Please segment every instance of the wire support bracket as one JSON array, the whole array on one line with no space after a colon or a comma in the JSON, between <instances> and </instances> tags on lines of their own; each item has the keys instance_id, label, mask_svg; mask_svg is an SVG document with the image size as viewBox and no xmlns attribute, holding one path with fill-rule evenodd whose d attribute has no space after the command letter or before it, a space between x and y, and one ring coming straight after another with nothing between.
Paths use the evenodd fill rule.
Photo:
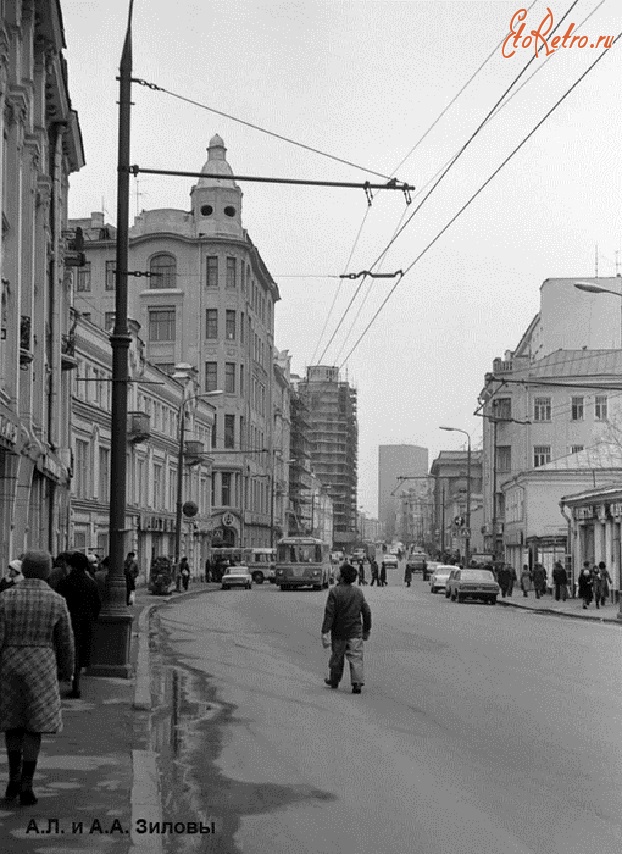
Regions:
<instances>
[{"instance_id":1,"label":"wire support bracket","mask_svg":"<svg viewBox=\"0 0 622 854\"><path fill-rule=\"evenodd\" d=\"M365 277L380 279L386 278L387 279L393 278L404 275L403 271L399 270L391 273L374 273L368 270L364 270L358 273L341 274L338 278L345 279L349 279L354 280L358 278Z\"/></svg>"}]
</instances>

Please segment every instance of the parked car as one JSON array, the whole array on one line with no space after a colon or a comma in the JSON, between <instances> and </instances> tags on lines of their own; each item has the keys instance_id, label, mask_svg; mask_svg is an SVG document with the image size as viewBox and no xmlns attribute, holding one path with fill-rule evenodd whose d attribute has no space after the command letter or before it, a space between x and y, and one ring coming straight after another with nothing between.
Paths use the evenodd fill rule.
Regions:
<instances>
[{"instance_id":1,"label":"parked car","mask_svg":"<svg viewBox=\"0 0 622 854\"><path fill-rule=\"evenodd\" d=\"M382 565L387 569L399 569L399 560L397 555L387 553L383 555L382 560Z\"/></svg>"},{"instance_id":2,"label":"parked car","mask_svg":"<svg viewBox=\"0 0 622 854\"><path fill-rule=\"evenodd\" d=\"M457 568L451 565L440 565L431 576L430 581L431 592L436 593L442 590L444 591L451 572Z\"/></svg>"},{"instance_id":3,"label":"parked car","mask_svg":"<svg viewBox=\"0 0 622 854\"><path fill-rule=\"evenodd\" d=\"M454 601L463 602L466 598L483 599L486 603L494 605L500 589L491 570L475 569L456 570L449 583L450 591L450 598Z\"/></svg>"},{"instance_id":4,"label":"parked car","mask_svg":"<svg viewBox=\"0 0 622 854\"><path fill-rule=\"evenodd\" d=\"M252 580L251 573L248 566L240 565L227 567L222 579L222 589L225 590L235 586L244 588L250 590L252 585Z\"/></svg>"}]
</instances>

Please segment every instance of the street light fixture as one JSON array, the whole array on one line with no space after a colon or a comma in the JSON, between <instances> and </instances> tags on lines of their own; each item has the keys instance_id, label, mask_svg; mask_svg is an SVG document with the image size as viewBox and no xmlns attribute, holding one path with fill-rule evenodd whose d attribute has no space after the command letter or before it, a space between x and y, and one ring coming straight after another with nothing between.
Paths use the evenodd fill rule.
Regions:
<instances>
[{"instance_id":1,"label":"street light fixture","mask_svg":"<svg viewBox=\"0 0 622 854\"><path fill-rule=\"evenodd\" d=\"M468 443L467 446L467 487L466 526L465 549L465 566L468 567L470 562L471 514L471 438L468 432L460 428L441 426L439 429L449 432L458 432L467 436Z\"/></svg>"},{"instance_id":2,"label":"street light fixture","mask_svg":"<svg viewBox=\"0 0 622 854\"><path fill-rule=\"evenodd\" d=\"M180 580L179 572L181 537L183 518L183 496L184 462L185 426L185 409L187 404L194 401L222 395L224 390L216 390L186 398L184 389L184 396L178 410L178 425L179 439L177 469L176 521L175 536L175 560L177 584ZM191 366L180 365L172 378L180 380L188 380Z\"/></svg>"}]
</instances>

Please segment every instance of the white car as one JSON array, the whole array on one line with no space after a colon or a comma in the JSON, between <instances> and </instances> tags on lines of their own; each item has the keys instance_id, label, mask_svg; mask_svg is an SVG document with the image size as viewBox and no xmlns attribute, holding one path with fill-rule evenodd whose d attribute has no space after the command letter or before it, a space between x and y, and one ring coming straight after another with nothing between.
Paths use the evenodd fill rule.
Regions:
<instances>
[{"instance_id":1,"label":"white car","mask_svg":"<svg viewBox=\"0 0 622 854\"><path fill-rule=\"evenodd\" d=\"M222 579L222 589L225 590L235 586L244 588L250 591L252 584L252 578L248 566L240 565L227 567Z\"/></svg>"},{"instance_id":2,"label":"white car","mask_svg":"<svg viewBox=\"0 0 622 854\"><path fill-rule=\"evenodd\" d=\"M430 587L432 593L436 593L442 590L445 591L447 582L448 582L451 572L457 568L452 565L440 565L433 573L430 579Z\"/></svg>"}]
</instances>

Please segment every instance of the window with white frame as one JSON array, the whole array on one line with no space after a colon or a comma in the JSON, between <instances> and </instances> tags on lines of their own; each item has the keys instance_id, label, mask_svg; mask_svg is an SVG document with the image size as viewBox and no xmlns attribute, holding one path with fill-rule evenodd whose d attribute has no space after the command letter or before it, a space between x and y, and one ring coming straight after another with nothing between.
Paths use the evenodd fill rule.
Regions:
<instances>
[{"instance_id":1,"label":"window with white frame","mask_svg":"<svg viewBox=\"0 0 622 854\"><path fill-rule=\"evenodd\" d=\"M511 471L511 446L497 446L496 451L496 471L499 473L507 473Z\"/></svg>"},{"instance_id":2,"label":"window with white frame","mask_svg":"<svg viewBox=\"0 0 622 854\"><path fill-rule=\"evenodd\" d=\"M226 262L226 288L235 288L236 286L237 259L233 257L227 257Z\"/></svg>"},{"instance_id":3,"label":"window with white frame","mask_svg":"<svg viewBox=\"0 0 622 854\"><path fill-rule=\"evenodd\" d=\"M109 501L110 491L109 493L110 473L110 449L102 447L100 447L99 452L99 501L106 503Z\"/></svg>"},{"instance_id":4,"label":"window with white frame","mask_svg":"<svg viewBox=\"0 0 622 854\"><path fill-rule=\"evenodd\" d=\"M76 291L79 293L91 291L91 266L89 261L83 267L77 268L77 274Z\"/></svg>"},{"instance_id":5,"label":"window with white frame","mask_svg":"<svg viewBox=\"0 0 622 854\"><path fill-rule=\"evenodd\" d=\"M218 335L218 309L206 309L206 320L205 335L206 339L217 339Z\"/></svg>"},{"instance_id":6,"label":"window with white frame","mask_svg":"<svg viewBox=\"0 0 622 854\"><path fill-rule=\"evenodd\" d=\"M85 499L89 497L89 477L90 463L89 444L87 440L76 439L75 474L74 473L76 492L76 497Z\"/></svg>"},{"instance_id":7,"label":"window with white frame","mask_svg":"<svg viewBox=\"0 0 622 854\"><path fill-rule=\"evenodd\" d=\"M502 419L511 419L512 415L511 400L510 396L503 398L497 398L493 399L493 414L495 418Z\"/></svg>"},{"instance_id":8,"label":"window with white frame","mask_svg":"<svg viewBox=\"0 0 622 854\"><path fill-rule=\"evenodd\" d=\"M221 472L221 506L231 506L232 498L232 472Z\"/></svg>"},{"instance_id":9,"label":"window with white frame","mask_svg":"<svg viewBox=\"0 0 622 854\"><path fill-rule=\"evenodd\" d=\"M211 288L218 288L218 256L206 256L206 287Z\"/></svg>"},{"instance_id":10,"label":"window with white frame","mask_svg":"<svg viewBox=\"0 0 622 854\"><path fill-rule=\"evenodd\" d=\"M162 475L163 472L162 465L154 464L153 469L153 485L154 489L153 500L153 505L154 509L158 510L162 509L163 490Z\"/></svg>"},{"instance_id":11,"label":"window with white frame","mask_svg":"<svg viewBox=\"0 0 622 854\"><path fill-rule=\"evenodd\" d=\"M236 314L235 310L226 310L226 340L235 340L236 334Z\"/></svg>"},{"instance_id":12,"label":"window with white frame","mask_svg":"<svg viewBox=\"0 0 622 854\"><path fill-rule=\"evenodd\" d=\"M607 395L596 395L595 398L595 419L601 421L606 421L608 417L607 400Z\"/></svg>"},{"instance_id":13,"label":"window with white frame","mask_svg":"<svg viewBox=\"0 0 622 854\"><path fill-rule=\"evenodd\" d=\"M116 261L110 260L105 262L105 290L110 291L115 290L116 280L115 272L116 268Z\"/></svg>"},{"instance_id":14,"label":"window with white frame","mask_svg":"<svg viewBox=\"0 0 622 854\"><path fill-rule=\"evenodd\" d=\"M229 394L235 394L235 379L236 367L235 363L226 362L225 365L225 392Z\"/></svg>"},{"instance_id":15,"label":"window with white frame","mask_svg":"<svg viewBox=\"0 0 622 854\"><path fill-rule=\"evenodd\" d=\"M571 400L571 419L574 421L582 421L584 417L584 400L583 396L573 396Z\"/></svg>"},{"instance_id":16,"label":"window with white frame","mask_svg":"<svg viewBox=\"0 0 622 854\"><path fill-rule=\"evenodd\" d=\"M154 342L159 341L174 341L176 338L176 312L174 307L170 306L151 308L148 313L149 319L149 340Z\"/></svg>"},{"instance_id":17,"label":"window with white frame","mask_svg":"<svg viewBox=\"0 0 622 854\"><path fill-rule=\"evenodd\" d=\"M542 422L551 420L551 397L539 397L534 399L534 421Z\"/></svg>"},{"instance_id":18,"label":"window with white frame","mask_svg":"<svg viewBox=\"0 0 622 854\"><path fill-rule=\"evenodd\" d=\"M533 452L534 468L548 464L551 460L551 450L550 446L534 446Z\"/></svg>"},{"instance_id":19,"label":"window with white frame","mask_svg":"<svg viewBox=\"0 0 622 854\"><path fill-rule=\"evenodd\" d=\"M149 285L150 289L167 289L176 288L177 265L176 258L172 255L168 253L161 253L152 257L150 261L150 272Z\"/></svg>"}]
</instances>

